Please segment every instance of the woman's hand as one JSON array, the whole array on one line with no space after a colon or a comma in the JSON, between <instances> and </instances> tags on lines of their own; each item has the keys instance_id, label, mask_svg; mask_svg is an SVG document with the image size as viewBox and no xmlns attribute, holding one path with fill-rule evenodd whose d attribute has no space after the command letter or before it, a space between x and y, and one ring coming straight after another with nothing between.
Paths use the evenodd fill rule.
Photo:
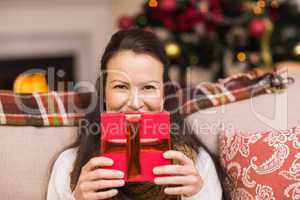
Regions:
<instances>
[{"instance_id":1,"label":"woman's hand","mask_svg":"<svg viewBox=\"0 0 300 200\"><path fill-rule=\"evenodd\" d=\"M198 193L202 189L203 185L203 181L196 168L193 161L186 156L182 152L171 150L164 153L164 158L169 159L174 159L179 161L180 165L168 165L157 167L153 169L154 174L159 175L167 175L169 176L155 178L154 182L159 185L168 185L164 191L166 194L173 195L182 195L188 197L192 196Z\"/></svg>"},{"instance_id":2,"label":"woman's hand","mask_svg":"<svg viewBox=\"0 0 300 200\"><path fill-rule=\"evenodd\" d=\"M125 182L120 179L124 178L124 174L122 171L116 170L101 169L101 167L108 166L112 166L114 161L109 158L105 157L97 157L90 159L88 163L82 168L80 176L77 184L74 191L74 196L76 200L93 200L108 199L118 194L118 190L113 188L124 186Z\"/></svg>"}]
</instances>

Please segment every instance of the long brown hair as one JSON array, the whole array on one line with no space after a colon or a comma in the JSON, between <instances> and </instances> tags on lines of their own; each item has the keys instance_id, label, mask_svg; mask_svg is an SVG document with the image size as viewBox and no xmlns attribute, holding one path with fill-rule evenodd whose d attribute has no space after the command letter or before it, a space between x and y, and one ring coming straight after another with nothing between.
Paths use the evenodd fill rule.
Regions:
<instances>
[{"instance_id":1,"label":"long brown hair","mask_svg":"<svg viewBox=\"0 0 300 200\"><path fill-rule=\"evenodd\" d=\"M164 102L164 111L170 111L171 115L171 123L176 123L180 128L178 133L172 132L172 134L175 134L176 141L182 141L198 153L198 149L201 144L197 137L186 127L182 117L179 113L179 102L176 93L178 88L171 84L168 75L168 71L169 63L163 45L154 33L140 29L129 29L116 32L112 37L105 50L101 60L101 71L103 72L107 69L107 65L110 59L120 51L125 50L130 50L137 54L147 54L152 56L161 62L164 67L163 77L164 87L164 97L168 97ZM78 147L78 151L73 170L71 173L71 181L70 185L73 192L78 181L81 172L81 168L93 157L99 155L100 145L99 137L101 136L101 130L93 130L92 126L89 129L79 127L79 132L80 136L72 147ZM106 78L106 74L103 73L97 82L96 88L98 92L97 94L98 104L93 112L87 114L86 119L89 125L96 123L100 124L100 113L105 110L105 103L103 100Z\"/></svg>"}]
</instances>

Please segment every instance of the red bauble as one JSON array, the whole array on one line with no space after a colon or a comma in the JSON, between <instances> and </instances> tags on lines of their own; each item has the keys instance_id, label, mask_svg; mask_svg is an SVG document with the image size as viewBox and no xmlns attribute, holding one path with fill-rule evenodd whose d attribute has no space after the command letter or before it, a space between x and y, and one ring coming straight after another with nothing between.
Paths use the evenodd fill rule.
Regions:
<instances>
[{"instance_id":1,"label":"red bauble","mask_svg":"<svg viewBox=\"0 0 300 200\"><path fill-rule=\"evenodd\" d=\"M193 19L199 16L200 15L199 12L196 7L191 7L193 6L186 8L185 15L187 19Z\"/></svg>"},{"instance_id":2,"label":"red bauble","mask_svg":"<svg viewBox=\"0 0 300 200\"><path fill-rule=\"evenodd\" d=\"M128 16L123 16L119 19L118 26L119 24L119 28L126 29L131 27L134 23L134 19L132 17Z\"/></svg>"},{"instance_id":3,"label":"red bauble","mask_svg":"<svg viewBox=\"0 0 300 200\"><path fill-rule=\"evenodd\" d=\"M220 13L212 13L211 21L215 24L217 24L217 25L221 23L224 19L224 16Z\"/></svg>"},{"instance_id":4,"label":"red bauble","mask_svg":"<svg viewBox=\"0 0 300 200\"><path fill-rule=\"evenodd\" d=\"M266 31L266 25L263 19L254 19L249 23L248 27L250 34L254 37L259 38L263 36L263 35Z\"/></svg>"},{"instance_id":5,"label":"red bauble","mask_svg":"<svg viewBox=\"0 0 300 200\"><path fill-rule=\"evenodd\" d=\"M176 21L177 26L179 31L186 31L194 27L195 25L195 24L199 23L203 21L202 15L201 15L196 7L190 6L188 7L187 7L183 13L177 16Z\"/></svg>"},{"instance_id":6,"label":"red bauble","mask_svg":"<svg viewBox=\"0 0 300 200\"><path fill-rule=\"evenodd\" d=\"M165 17L161 19L162 22L164 26L170 29L175 31L176 30L176 26L175 21L171 18L173 17Z\"/></svg>"},{"instance_id":7,"label":"red bauble","mask_svg":"<svg viewBox=\"0 0 300 200\"><path fill-rule=\"evenodd\" d=\"M168 12L172 12L176 11L177 7L177 3L176 0L162 0L159 2L159 6L162 11Z\"/></svg>"},{"instance_id":8,"label":"red bauble","mask_svg":"<svg viewBox=\"0 0 300 200\"><path fill-rule=\"evenodd\" d=\"M177 22L176 24L179 32L180 31L186 31L190 28L190 24L187 19L185 15L179 15L178 17L177 15L176 22Z\"/></svg>"}]
</instances>

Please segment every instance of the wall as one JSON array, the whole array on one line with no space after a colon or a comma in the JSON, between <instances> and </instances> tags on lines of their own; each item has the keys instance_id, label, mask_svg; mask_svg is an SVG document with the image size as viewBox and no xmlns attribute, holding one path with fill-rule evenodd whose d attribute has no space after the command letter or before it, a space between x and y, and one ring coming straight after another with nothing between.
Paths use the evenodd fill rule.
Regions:
<instances>
[{"instance_id":1,"label":"wall","mask_svg":"<svg viewBox=\"0 0 300 200\"><path fill-rule=\"evenodd\" d=\"M0 58L5 58L16 55L45 54L54 54L73 51L78 55L76 74L77 80L82 80L94 82L97 76L98 69L98 63L104 48L113 32L117 30L116 24L118 17L124 14L132 15L138 11L143 0L48 0L41 1L35 0L2 0L0 3Z\"/></svg>"}]
</instances>

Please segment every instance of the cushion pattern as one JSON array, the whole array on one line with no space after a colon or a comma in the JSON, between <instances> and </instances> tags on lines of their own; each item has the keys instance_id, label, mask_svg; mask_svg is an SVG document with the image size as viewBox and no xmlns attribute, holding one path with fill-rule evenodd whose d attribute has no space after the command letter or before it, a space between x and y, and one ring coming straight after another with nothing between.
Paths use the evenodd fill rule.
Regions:
<instances>
[{"instance_id":1,"label":"cushion pattern","mask_svg":"<svg viewBox=\"0 0 300 200\"><path fill-rule=\"evenodd\" d=\"M246 200L250 199L263 200L287 199L296 200L300 200L300 129L296 127L288 130L280 131L274 131L258 132L250 134L236 130L224 131L220 134L220 153L221 164L225 173L224 185L228 198L234 200Z\"/></svg>"}]
</instances>

